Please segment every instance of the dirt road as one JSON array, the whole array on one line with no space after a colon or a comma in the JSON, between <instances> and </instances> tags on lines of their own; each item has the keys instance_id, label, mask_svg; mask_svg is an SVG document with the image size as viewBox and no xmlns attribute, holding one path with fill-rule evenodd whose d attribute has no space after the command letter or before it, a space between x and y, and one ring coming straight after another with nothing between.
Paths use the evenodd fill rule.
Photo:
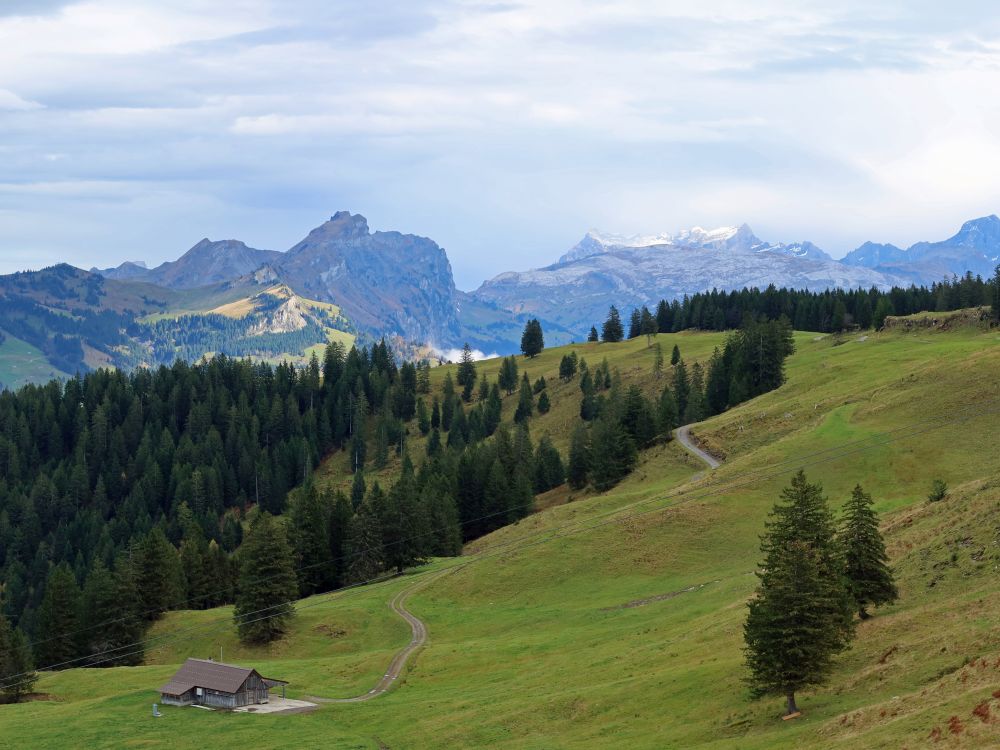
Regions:
<instances>
[{"instance_id":1,"label":"dirt road","mask_svg":"<svg viewBox=\"0 0 1000 750\"><path fill-rule=\"evenodd\" d=\"M307 696L308 700L320 703L354 703L368 701L390 690L399 677L409 657L426 643L428 635L426 624L406 609L405 601L412 593L455 568L450 568L442 574L423 579L395 594L388 603L390 609L404 619L411 627L411 641L393 657L385 673L371 690L366 693L353 697L336 699L313 696Z\"/></svg>"},{"instance_id":2,"label":"dirt road","mask_svg":"<svg viewBox=\"0 0 1000 750\"><path fill-rule=\"evenodd\" d=\"M676 438L687 450L699 458L708 465L710 469L714 469L720 466L721 462L717 459L697 446L691 439L690 432L690 426L685 425L679 428L675 432Z\"/></svg>"}]
</instances>

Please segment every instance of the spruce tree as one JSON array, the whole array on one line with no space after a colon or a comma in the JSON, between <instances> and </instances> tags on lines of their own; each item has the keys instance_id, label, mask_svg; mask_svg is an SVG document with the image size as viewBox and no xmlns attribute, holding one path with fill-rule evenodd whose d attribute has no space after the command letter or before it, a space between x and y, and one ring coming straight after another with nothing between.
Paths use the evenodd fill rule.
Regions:
<instances>
[{"instance_id":1,"label":"spruce tree","mask_svg":"<svg viewBox=\"0 0 1000 750\"><path fill-rule=\"evenodd\" d=\"M690 387L686 366L683 360L679 360L674 369L673 386L672 391L681 424L686 424L686 417Z\"/></svg>"},{"instance_id":2,"label":"spruce tree","mask_svg":"<svg viewBox=\"0 0 1000 750\"><path fill-rule=\"evenodd\" d=\"M4 614L0 611L0 692L7 701L15 703L31 692L37 679L33 664L31 653L23 634L19 629L13 629Z\"/></svg>"},{"instance_id":3,"label":"spruce tree","mask_svg":"<svg viewBox=\"0 0 1000 750\"><path fill-rule=\"evenodd\" d=\"M886 318L894 313L891 300L887 297L879 297L874 310L872 325L875 330L880 330L884 325Z\"/></svg>"},{"instance_id":4,"label":"spruce tree","mask_svg":"<svg viewBox=\"0 0 1000 750\"><path fill-rule=\"evenodd\" d=\"M700 364L696 362L692 367L689 391L683 419L685 424L692 424L700 421L705 418L706 414L703 371ZM677 373L682 369L678 366Z\"/></svg>"},{"instance_id":5,"label":"spruce tree","mask_svg":"<svg viewBox=\"0 0 1000 750\"><path fill-rule=\"evenodd\" d=\"M521 340L521 351L527 357L532 358L538 355L544 349L544 341L543 332L539 321L533 318L526 323Z\"/></svg>"},{"instance_id":6,"label":"spruce tree","mask_svg":"<svg viewBox=\"0 0 1000 750\"><path fill-rule=\"evenodd\" d=\"M587 341L590 342L598 342L599 340L598 332L595 326L592 326L588 334Z\"/></svg>"},{"instance_id":7,"label":"spruce tree","mask_svg":"<svg viewBox=\"0 0 1000 750\"><path fill-rule=\"evenodd\" d=\"M574 352L570 355L563 355L560 361L559 374L560 379L567 382L575 376L577 368L577 359Z\"/></svg>"},{"instance_id":8,"label":"spruce tree","mask_svg":"<svg viewBox=\"0 0 1000 750\"><path fill-rule=\"evenodd\" d=\"M585 421L590 421L596 418L598 411L598 403L593 379L589 371L584 371L580 381L580 385L582 396L580 410L580 417Z\"/></svg>"},{"instance_id":9,"label":"spruce tree","mask_svg":"<svg viewBox=\"0 0 1000 750\"><path fill-rule=\"evenodd\" d=\"M641 316L639 310L634 307L631 313L628 334L628 339L630 340L638 337L641 333Z\"/></svg>"},{"instance_id":10,"label":"spruce tree","mask_svg":"<svg viewBox=\"0 0 1000 750\"><path fill-rule=\"evenodd\" d=\"M470 345L466 342L463 347L460 363L457 370L456 381L458 385L468 388L470 395L476 380L476 367L472 352Z\"/></svg>"},{"instance_id":11,"label":"spruce tree","mask_svg":"<svg viewBox=\"0 0 1000 750\"><path fill-rule=\"evenodd\" d=\"M114 565L114 579L117 605L114 620L103 626L106 639L118 649L114 659L105 663L109 666L134 666L142 664L144 660L144 647L140 642L145 632L146 624L143 618L144 612L140 609L141 599L137 581L136 565L129 559L127 553L123 552L116 559ZM224 601L233 601L230 597Z\"/></svg>"},{"instance_id":12,"label":"spruce tree","mask_svg":"<svg viewBox=\"0 0 1000 750\"><path fill-rule=\"evenodd\" d=\"M427 456L430 458L440 455L442 446L441 443L441 438L439 430L435 428L431 432L427 442L426 449Z\"/></svg>"},{"instance_id":13,"label":"spruce tree","mask_svg":"<svg viewBox=\"0 0 1000 750\"><path fill-rule=\"evenodd\" d=\"M332 586L335 574L329 534L329 514L331 509L314 485L310 484L293 493L289 511L290 528L289 533L294 551L299 587L299 596L303 597L329 590Z\"/></svg>"},{"instance_id":14,"label":"spruce tree","mask_svg":"<svg viewBox=\"0 0 1000 750\"><path fill-rule=\"evenodd\" d=\"M618 421L608 416L603 416L595 422L591 439L590 479L595 489L602 492L611 488L632 470L637 459L635 442Z\"/></svg>"},{"instance_id":15,"label":"spruce tree","mask_svg":"<svg viewBox=\"0 0 1000 750\"><path fill-rule=\"evenodd\" d=\"M860 619L868 619L869 615L866 611L867 605L878 606L894 602L899 595L889 566L884 543L878 527L878 519L872 507L872 497L857 484L844 510L844 519L838 539L844 559L845 574L849 591L855 601Z\"/></svg>"},{"instance_id":16,"label":"spruce tree","mask_svg":"<svg viewBox=\"0 0 1000 750\"><path fill-rule=\"evenodd\" d=\"M329 526L328 537L330 544L330 553L333 560L334 575L333 588L340 588L345 584L347 576L347 568L350 562L349 538L351 521L355 510L352 506L352 502L343 492L338 490L334 494L331 510L328 519ZM364 493L362 489L362 501Z\"/></svg>"},{"instance_id":17,"label":"spruce tree","mask_svg":"<svg viewBox=\"0 0 1000 750\"><path fill-rule=\"evenodd\" d=\"M622 341L624 337L623 325L621 321L619 312L616 307L612 305L609 310L608 316L603 325L602 338L603 341L613 343Z\"/></svg>"},{"instance_id":18,"label":"spruce tree","mask_svg":"<svg viewBox=\"0 0 1000 750\"><path fill-rule=\"evenodd\" d=\"M665 300L661 299L657 306L656 319L658 332L663 333L669 333L672 328L672 321L670 305Z\"/></svg>"},{"instance_id":19,"label":"spruce tree","mask_svg":"<svg viewBox=\"0 0 1000 750\"><path fill-rule=\"evenodd\" d=\"M517 424L525 421L532 416L534 409L534 399L531 386L526 371L522 379L519 392L518 404L515 413L514 420Z\"/></svg>"},{"instance_id":20,"label":"spruce tree","mask_svg":"<svg viewBox=\"0 0 1000 750\"><path fill-rule=\"evenodd\" d=\"M438 556L453 556L461 554L462 538L458 510L452 486L446 476L435 474L428 478L420 494L420 502L427 514L430 528L430 543L425 546L427 554Z\"/></svg>"},{"instance_id":21,"label":"spruce tree","mask_svg":"<svg viewBox=\"0 0 1000 750\"><path fill-rule=\"evenodd\" d=\"M96 558L82 588L80 613L82 650L87 653L96 653L105 651L114 647L106 638L106 634L101 626L109 617L109 612L115 612L119 604L113 576L101 560Z\"/></svg>"},{"instance_id":22,"label":"spruce tree","mask_svg":"<svg viewBox=\"0 0 1000 750\"><path fill-rule=\"evenodd\" d=\"M384 557L381 527L378 514L373 506L371 497L380 497L381 491L376 484L351 521L348 543L350 554L347 577L348 583L358 583L372 580L383 570Z\"/></svg>"},{"instance_id":23,"label":"spruce tree","mask_svg":"<svg viewBox=\"0 0 1000 750\"><path fill-rule=\"evenodd\" d=\"M658 427L661 434L670 435L679 425L679 420L677 406L671 390L669 386L665 385L661 394L658 405Z\"/></svg>"},{"instance_id":24,"label":"spruce tree","mask_svg":"<svg viewBox=\"0 0 1000 750\"><path fill-rule=\"evenodd\" d=\"M571 488L579 490L587 486L591 462L591 455L588 432L583 425L578 424L574 429L571 440L567 474L567 478Z\"/></svg>"},{"instance_id":25,"label":"spruce tree","mask_svg":"<svg viewBox=\"0 0 1000 750\"><path fill-rule=\"evenodd\" d=\"M431 428L430 418L424 399L420 398L417 400L416 411L418 427L422 435L427 435Z\"/></svg>"},{"instance_id":26,"label":"spruce tree","mask_svg":"<svg viewBox=\"0 0 1000 750\"><path fill-rule=\"evenodd\" d=\"M263 512L251 526L239 553L240 564L236 599L233 616L241 642L250 645L268 644L284 635L294 614L294 601L299 590L293 563L293 553L282 521Z\"/></svg>"},{"instance_id":27,"label":"spruce tree","mask_svg":"<svg viewBox=\"0 0 1000 750\"><path fill-rule=\"evenodd\" d=\"M681 356L679 347L676 343L672 350L670 362L671 366L676 366L681 360Z\"/></svg>"},{"instance_id":28,"label":"spruce tree","mask_svg":"<svg viewBox=\"0 0 1000 750\"><path fill-rule=\"evenodd\" d=\"M45 669L52 667L67 668L65 663L76 658L80 651L80 591L73 573L68 564L62 563L51 571L45 587L45 592L37 613L35 628L37 636L35 647L35 661Z\"/></svg>"},{"instance_id":29,"label":"spruce tree","mask_svg":"<svg viewBox=\"0 0 1000 750\"><path fill-rule=\"evenodd\" d=\"M498 386L510 396L518 386L518 369L515 357L511 355L502 360L498 378Z\"/></svg>"},{"instance_id":30,"label":"spruce tree","mask_svg":"<svg viewBox=\"0 0 1000 750\"><path fill-rule=\"evenodd\" d=\"M401 574L406 567L421 563L425 557L425 549L430 539L430 522L426 507L420 503L412 464L409 457L405 455L403 469L399 478L387 495L383 496L381 503L375 506L378 513L382 532L384 561L387 567L394 568Z\"/></svg>"},{"instance_id":31,"label":"spruce tree","mask_svg":"<svg viewBox=\"0 0 1000 750\"><path fill-rule=\"evenodd\" d=\"M181 603L184 598L183 572L178 552L169 541L161 528L157 525L142 540L137 549L135 573L144 618L148 621L156 620L165 612Z\"/></svg>"},{"instance_id":32,"label":"spruce tree","mask_svg":"<svg viewBox=\"0 0 1000 750\"><path fill-rule=\"evenodd\" d=\"M536 493L541 493L563 484L566 480L566 471L558 451L552 443L550 437L546 435L541 438L536 449L534 461L535 470L534 477L534 489Z\"/></svg>"},{"instance_id":33,"label":"spruce tree","mask_svg":"<svg viewBox=\"0 0 1000 750\"><path fill-rule=\"evenodd\" d=\"M705 388L705 398L708 415L718 414L725 410L729 404L729 395L730 377L724 355L723 356L716 347L709 362L707 382Z\"/></svg>"},{"instance_id":34,"label":"spruce tree","mask_svg":"<svg viewBox=\"0 0 1000 750\"><path fill-rule=\"evenodd\" d=\"M547 391L542 391L538 399L537 408L539 414L545 414L549 412L551 407L550 399L549 399Z\"/></svg>"},{"instance_id":35,"label":"spruce tree","mask_svg":"<svg viewBox=\"0 0 1000 750\"><path fill-rule=\"evenodd\" d=\"M354 510L356 511L363 501L366 493L366 485L363 472L356 472L352 481L351 496L351 503Z\"/></svg>"},{"instance_id":36,"label":"spruce tree","mask_svg":"<svg viewBox=\"0 0 1000 750\"><path fill-rule=\"evenodd\" d=\"M848 647L853 634L852 602L846 584L834 537L833 519L820 486L809 482L800 470L781 494L781 501L774 506L761 547L765 559L758 574L759 582L755 598L751 601L744 629L746 663L750 673L748 680L754 695L778 694L786 697L788 713L796 712L795 693L806 686L822 684L831 670L834 656Z\"/></svg>"}]
</instances>

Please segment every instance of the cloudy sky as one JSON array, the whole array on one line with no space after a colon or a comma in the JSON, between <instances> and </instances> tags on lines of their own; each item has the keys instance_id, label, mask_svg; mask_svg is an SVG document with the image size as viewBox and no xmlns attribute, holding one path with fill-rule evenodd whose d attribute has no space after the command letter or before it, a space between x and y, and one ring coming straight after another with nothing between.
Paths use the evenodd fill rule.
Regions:
<instances>
[{"instance_id":1,"label":"cloudy sky","mask_svg":"<svg viewBox=\"0 0 1000 750\"><path fill-rule=\"evenodd\" d=\"M719 2L540 0L534 3L463 0L231 0L213 4L198 0L0 0L0 273L68 261L82 267L173 259L202 237L239 238L256 247L286 249L339 208L364 213L372 227L429 235L449 251L459 287L468 289L497 272L549 264L592 226L623 234L748 222L765 240L812 240L838 257L867 239L903 244L949 236L964 219L1000 211L1000 16L988 2Z\"/></svg>"}]
</instances>

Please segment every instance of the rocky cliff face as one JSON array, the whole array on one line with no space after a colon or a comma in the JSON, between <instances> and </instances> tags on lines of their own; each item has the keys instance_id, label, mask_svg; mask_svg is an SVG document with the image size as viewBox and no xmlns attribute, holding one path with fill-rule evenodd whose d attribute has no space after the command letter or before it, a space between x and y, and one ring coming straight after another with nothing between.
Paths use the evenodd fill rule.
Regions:
<instances>
[{"instance_id":1,"label":"rocky cliff face","mask_svg":"<svg viewBox=\"0 0 1000 750\"><path fill-rule=\"evenodd\" d=\"M276 264L283 280L304 297L336 303L357 328L379 334L396 334L408 341L453 346L460 336L452 270L445 251L430 239L396 232L370 232L366 219L359 214L340 211L285 253Z\"/></svg>"}]
</instances>

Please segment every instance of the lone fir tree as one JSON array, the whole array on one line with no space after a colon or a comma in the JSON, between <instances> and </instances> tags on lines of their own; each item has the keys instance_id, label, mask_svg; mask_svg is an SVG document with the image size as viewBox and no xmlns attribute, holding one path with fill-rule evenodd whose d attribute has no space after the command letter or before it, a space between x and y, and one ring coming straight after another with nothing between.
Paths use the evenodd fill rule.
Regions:
<instances>
[{"instance_id":1,"label":"lone fir tree","mask_svg":"<svg viewBox=\"0 0 1000 750\"><path fill-rule=\"evenodd\" d=\"M608 316L603 325L602 337L603 341L613 343L622 341L624 337L624 331L619 312L616 307L612 305L609 310Z\"/></svg>"},{"instance_id":2,"label":"lone fir tree","mask_svg":"<svg viewBox=\"0 0 1000 750\"><path fill-rule=\"evenodd\" d=\"M466 342L463 347L459 366L457 371L456 380L457 384L461 386L465 386L470 394L476 380L476 367L474 357L470 345ZM467 396L464 400L468 401Z\"/></svg>"},{"instance_id":3,"label":"lone fir tree","mask_svg":"<svg viewBox=\"0 0 1000 750\"><path fill-rule=\"evenodd\" d=\"M746 664L750 673L747 681L754 696L773 694L786 696L788 715L797 712L795 693L808 686L822 684L830 673L835 655L847 648L853 635L852 601L845 584L836 549L832 516L819 486L808 482L800 470L782 493L782 500L774 507L761 548L765 556L755 597L751 600L744 630Z\"/></svg>"},{"instance_id":4,"label":"lone fir tree","mask_svg":"<svg viewBox=\"0 0 1000 750\"><path fill-rule=\"evenodd\" d=\"M526 323L521 340L521 350L524 355L530 358L537 356L544 349L544 341L543 332L539 321L533 318Z\"/></svg>"},{"instance_id":5,"label":"lone fir tree","mask_svg":"<svg viewBox=\"0 0 1000 750\"><path fill-rule=\"evenodd\" d=\"M844 521L838 538L843 556L848 589L856 604L859 617L863 620L870 617L866 610L869 605L876 606L891 603L899 597L892 572L889 567L884 542L878 527L878 519L872 507L872 497L858 485L853 490L851 499L846 503Z\"/></svg>"}]
</instances>

